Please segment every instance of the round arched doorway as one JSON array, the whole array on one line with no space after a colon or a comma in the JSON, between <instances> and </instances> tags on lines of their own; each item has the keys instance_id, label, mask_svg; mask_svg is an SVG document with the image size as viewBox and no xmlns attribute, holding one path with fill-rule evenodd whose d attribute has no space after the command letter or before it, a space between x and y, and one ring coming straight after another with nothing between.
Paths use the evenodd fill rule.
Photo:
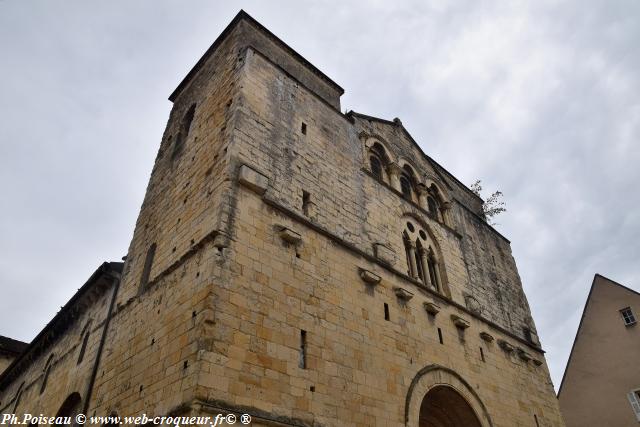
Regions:
<instances>
[{"instance_id":1,"label":"round arched doorway","mask_svg":"<svg viewBox=\"0 0 640 427\"><path fill-rule=\"evenodd\" d=\"M467 401L453 388L442 385L431 388L425 396L420 406L419 427L482 427L474 411Z\"/></svg>"},{"instance_id":2,"label":"round arched doorway","mask_svg":"<svg viewBox=\"0 0 640 427\"><path fill-rule=\"evenodd\" d=\"M426 366L418 371L412 381L407 392L405 407L405 427L492 427L493 423L487 409L482 402L476 390L451 368L434 364Z\"/></svg>"}]
</instances>

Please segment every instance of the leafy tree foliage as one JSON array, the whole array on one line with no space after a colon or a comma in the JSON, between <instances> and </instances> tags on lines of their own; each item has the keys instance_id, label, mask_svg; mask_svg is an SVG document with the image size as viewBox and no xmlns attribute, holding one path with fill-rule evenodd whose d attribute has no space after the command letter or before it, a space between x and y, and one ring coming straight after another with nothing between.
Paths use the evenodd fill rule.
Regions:
<instances>
[{"instance_id":1,"label":"leafy tree foliage","mask_svg":"<svg viewBox=\"0 0 640 427\"><path fill-rule=\"evenodd\" d=\"M506 203L502 200L503 194L501 191L494 191L488 198L484 200L482 208L483 208L483 212L487 221L490 225L497 225L492 219L501 213L506 212ZM470 189L477 195L482 198L481 193L483 189L481 182L481 180L477 180L475 183L470 186Z\"/></svg>"}]
</instances>

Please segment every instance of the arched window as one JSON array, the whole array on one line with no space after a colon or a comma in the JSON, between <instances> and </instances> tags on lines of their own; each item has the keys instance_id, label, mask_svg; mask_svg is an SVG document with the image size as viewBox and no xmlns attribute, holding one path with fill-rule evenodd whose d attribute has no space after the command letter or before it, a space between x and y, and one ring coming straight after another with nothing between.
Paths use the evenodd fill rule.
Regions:
<instances>
[{"instance_id":1,"label":"arched window","mask_svg":"<svg viewBox=\"0 0 640 427\"><path fill-rule=\"evenodd\" d=\"M401 190L402 194L407 200L411 200L412 198L411 194L412 194L411 182L409 177L404 174L402 174L400 178Z\"/></svg>"},{"instance_id":2,"label":"arched window","mask_svg":"<svg viewBox=\"0 0 640 427\"><path fill-rule=\"evenodd\" d=\"M56 419L63 421L63 417L69 417L71 422L76 422L73 418L78 414L81 409L81 398L78 392L74 392L68 396L62 404L58 411L56 415ZM66 425L64 424L57 424L57 423L53 425Z\"/></svg>"},{"instance_id":3,"label":"arched window","mask_svg":"<svg viewBox=\"0 0 640 427\"><path fill-rule=\"evenodd\" d=\"M437 217L439 208L435 198L430 195L426 197L428 198L427 199L429 211L434 217Z\"/></svg>"},{"instance_id":4,"label":"arched window","mask_svg":"<svg viewBox=\"0 0 640 427\"><path fill-rule=\"evenodd\" d=\"M369 149L368 153L369 165L372 174L377 180L381 182L385 182L385 171L390 162L389 157L386 152L385 148L379 143L375 142Z\"/></svg>"},{"instance_id":5,"label":"arched window","mask_svg":"<svg viewBox=\"0 0 640 427\"><path fill-rule=\"evenodd\" d=\"M378 156L372 154L370 157L370 163L371 171L374 177L379 181L383 181L383 170L382 163Z\"/></svg>"},{"instance_id":6,"label":"arched window","mask_svg":"<svg viewBox=\"0 0 640 427\"><path fill-rule=\"evenodd\" d=\"M405 251L407 270L407 274L411 277L422 282L425 286L430 287L441 293L443 292L438 261L431 238L427 232L410 220L406 224L405 229L402 235Z\"/></svg>"},{"instance_id":7,"label":"arched window","mask_svg":"<svg viewBox=\"0 0 640 427\"><path fill-rule=\"evenodd\" d=\"M179 156L183 150L184 144L188 135L195 113L196 104L192 104L188 110L183 117L180 126L180 128L175 140L172 155L172 160Z\"/></svg>"},{"instance_id":8,"label":"arched window","mask_svg":"<svg viewBox=\"0 0 640 427\"><path fill-rule=\"evenodd\" d=\"M47 385L48 378L51 370L54 356L55 355L51 354L48 359L43 370L43 379L41 384L40 393L41 394L43 393Z\"/></svg>"},{"instance_id":9,"label":"arched window","mask_svg":"<svg viewBox=\"0 0 640 427\"><path fill-rule=\"evenodd\" d=\"M413 169L407 164L405 164L402 169L400 176L400 184L401 192L404 198L410 201L414 201L414 195L417 181Z\"/></svg>"},{"instance_id":10,"label":"arched window","mask_svg":"<svg viewBox=\"0 0 640 427\"><path fill-rule=\"evenodd\" d=\"M445 201L442 194L438 188L435 184L431 184L427 190L427 200L428 210L431 216L438 221L447 224L445 212L443 207L446 206Z\"/></svg>"},{"instance_id":11,"label":"arched window","mask_svg":"<svg viewBox=\"0 0 640 427\"><path fill-rule=\"evenodd\" d=\"M118 412L112 411L109 415L102 427L109 427L116 426L120 425L119 421L120 419L117 413Z\"/></svg>"}]
</instances>

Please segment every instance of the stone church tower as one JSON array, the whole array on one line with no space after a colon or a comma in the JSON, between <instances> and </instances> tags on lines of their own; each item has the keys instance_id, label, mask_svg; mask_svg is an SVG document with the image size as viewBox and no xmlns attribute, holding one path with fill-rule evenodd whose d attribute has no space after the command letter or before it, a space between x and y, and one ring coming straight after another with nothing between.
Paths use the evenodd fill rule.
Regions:
<instances>
[{"instance_id":1,"label":"stone church tower","mask_svg":"<svg viewBox=\"0 0 640 427\"><path fill-rule=\"evenodd\" d=\"M398 119L391 121L340 110L341 87L244 12L239 13L169 97L173 104L125 262L104 264L0 377L0 410L13 413L110 415L183 415L250 414L253 426L506 426L563 426L563 422L508 240L484 221L481 199L422 151Z\"/></svg>"}]
</instances>

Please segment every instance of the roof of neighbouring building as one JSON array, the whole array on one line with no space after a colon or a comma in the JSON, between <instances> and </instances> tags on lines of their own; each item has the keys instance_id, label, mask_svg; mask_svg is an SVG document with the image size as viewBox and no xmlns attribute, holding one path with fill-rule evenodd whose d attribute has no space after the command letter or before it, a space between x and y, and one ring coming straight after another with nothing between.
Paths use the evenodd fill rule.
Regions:
<instances>
[{"instance_id":1,"label":"roof of neighbouring building","mask_svg":"<svg viewBox=\"0 0 640 427\"><path fill-rule=\"evenodd\" d=\"M94 296L103 292L110 287L114 280L118 280L123 269L123 262L104 262L91 276L87 281L71 298L29 344L25 344L23 348L7 369L0 374L0 391L4 388L25 369L37 357L56 341L58 337L66 331L80 312L84 311L92 302Z\"/></svg>"},{"instance_id":2,"label":"roof of neighbouring building","mask_svg":"<svg viewBox=\"0 0 640 427\"><path fill-rule=\"evenodd\" d=\"M7 337L0 335L0 354L6 354L11 356L15 356L21 353L28 345L27 343Z\"/></svg>"}]
</instances>

